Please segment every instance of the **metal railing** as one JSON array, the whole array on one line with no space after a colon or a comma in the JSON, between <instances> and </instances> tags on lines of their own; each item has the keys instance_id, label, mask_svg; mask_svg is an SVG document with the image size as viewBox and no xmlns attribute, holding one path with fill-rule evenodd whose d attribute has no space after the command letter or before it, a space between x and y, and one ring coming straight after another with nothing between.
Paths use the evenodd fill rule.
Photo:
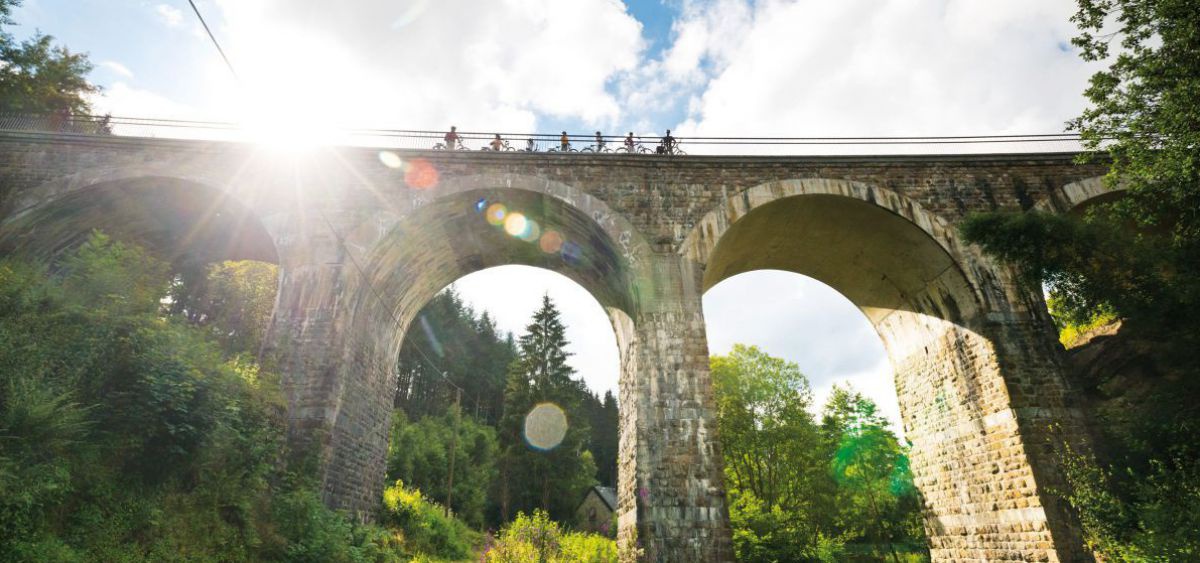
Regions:
<instances>
[{"instance_id":1,"label":"metal railing","mask_svg":"<svg viewBox=\"0 0 1200 563\"><path fill-rule=\"evenodd\" d=\"M1071 133L1000 135L835 137L725 137L699 136L678 138L667 148L658 136L632 136L632 147L625 136L602 136L598 145L595 135L568 135L565 149L558 134L502 133L500 151L508 152L616 153L669 156L688 154L763 154L832 153L933 152L1074 152L1082 149L1078 134ZM0 114L0 130L57 133L72 135L204 140L242 142L259 142L272 137L309 137L323 145L356 146L396 149L445 150L445 131L401 129L369 129L306 130L298 126L289 131L270 131L228 122L107 116ZM496 133L457 131L458 144L453 150L491 150Z\"/></svg>"}]
</instances>

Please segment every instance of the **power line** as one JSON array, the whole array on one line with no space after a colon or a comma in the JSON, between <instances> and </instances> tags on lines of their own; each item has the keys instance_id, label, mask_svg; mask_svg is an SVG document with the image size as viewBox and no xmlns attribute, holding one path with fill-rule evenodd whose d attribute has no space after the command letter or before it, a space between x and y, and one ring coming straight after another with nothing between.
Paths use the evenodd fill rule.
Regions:
<instances>
[{"instance_id":1,"label":"power line","mask_svg":"<svg viewBox=\"0 0 1200 563\"><path fill-rule=\"evenodd\" d=\"M236 81L240 82L240 78L226 54L200 12L194 0L188 0L188 2L214 46L215 46L218 52Z\"/></svg>"}]
</instances>

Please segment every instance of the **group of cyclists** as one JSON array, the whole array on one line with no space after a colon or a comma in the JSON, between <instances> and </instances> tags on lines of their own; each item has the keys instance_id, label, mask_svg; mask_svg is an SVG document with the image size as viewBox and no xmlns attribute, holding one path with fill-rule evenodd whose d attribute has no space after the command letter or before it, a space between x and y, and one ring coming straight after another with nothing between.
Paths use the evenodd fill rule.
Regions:
<instances>
[{"instance_id":1,"label":"group of cyclists","mask_svg":"<svg viewBox=\"0 0 1200 563\"><path fill-rule=\"evenodd\" d=\"M596 131L594 144L583 148L582 152L624 152L632 154L641 153L645 154L674 155L685 154L679 149L677 140L668 129L657 145L653 150L643 146L640 142L635 139L633 132L629 132L621 145L615 149L608 149L608 143L600 131ZM433 149L446 150L466 150L455 125L444 135L444 142L435 145ZM495 134L494 138L480 150L504 151L518 150L513 147L499 134ZM548 151L575 152L567 132L563 131L560 137L558 146ZM525 152L534 152L539 149L533 136L526 138Z\"/></svg>"}]
</instances>

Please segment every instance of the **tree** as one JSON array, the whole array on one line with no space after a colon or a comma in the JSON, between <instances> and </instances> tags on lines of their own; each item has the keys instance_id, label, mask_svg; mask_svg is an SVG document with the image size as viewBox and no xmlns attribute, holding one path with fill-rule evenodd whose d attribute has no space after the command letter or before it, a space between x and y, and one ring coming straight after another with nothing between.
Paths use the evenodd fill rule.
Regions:
<instances>
[{"instance_id":1,"label":"tree","mask_svg":"<svg viewBox=\"0 0 1200 563\"><path fill-rule=\"evenodd\" d=\"M737 344L727 356L713 356L711 366L720 438L725 460L728 487L754 494L769 509L777 506L788 511L806 510L812 501L813 481L825 473L820 455L818 429L810 412L812 397L807 380L794 363L770 356L756 347Z\"/></svg>"},{"instance_id":2,"label":"tree","mask_svg":"<svg viewBox=\"0 0 1200 563\"><path fill-rule=\"evenodd\" d=\"M606 391L602 400L587 391L583 397L584 407L587 413L591 430L588 449L593 454L597 467L596 477L602 486L615 486L617 480L619 437L619 413L615 396L610 391Z\"/></svg>"},{"instance_id":3,"label":"tree","mask_svg":"<svg viewBox=\"0 0 1200 563\"><path fill-rule=\"evenodd\" d=\"M207 329L228 350L255 356L259 353L274 307L277 288L278 266L269 263L247 260L205 264L184 268L176 275L170 288L170 313L186 318L189 323Z\"/></svg>"},{"instance_id":4,"label":"tree","mask_svg":"<svg viewBox=\"0 0 1200 563\"><path fill-rule=\"evenodd\" d=\"M54 45L53 37L39 33L24 41L18 42L7 32L0 29L0 113L52 114L61 115L86 115L92 110L88 97L100 90L85 78L93 67L86 54L72 53L65 47ZM0 0L0 25L12 25L11 9L20 5L19 0Z\"/></svg>"},{"instance_id":5,"label":"tree","mask_svg":"<svg viewBox=\"0 0 1200 563\"><path fill-rule=\"evenodd\" d=\"M1140 389L1137 393L1106 405L1104 397L1090 397L1097 405L1089 414L1104 447L1099 456L1067 449L1063 461L1069 487L1061 492L1082 515L1085 539L1108 560L1187 559L1200 552L1200 511L1195 510L1194 476L1200 472L1200 425L1200 407L1194 399L1200 374L1200 260L1200 80L1200 4L1189 0L1081 0L1074 19L1080 34L1073 41L1086 61L1107 63L1107 67L1093 75L1085 94L1091 105L1068 126L1079 131L1089 151L1080 160L1108 159L1109 171L1104 181L1111 187L1124 189L1122 198L1092 206L1080 217L1032 213L990 213L969 218L962 227L965 238L1018 267L1031 287L1047 284L1056 317L1070 327L1108 316L1122 320L1121 332L1153 352L1153 370L1163 377L1130 379L1117 373L1110 382L1081 382L1096 390L1107 386Z\"/></svg>"},{"instance_id":6,"label":"tree","mask_svg":"<svg viewBox=\"0 0 1200 563\"><path fill-rule=\"evenodd\" d=\"M502 520L519 511L530 512L537 507L547 511L554 520L567 521L588 487L595 483L596 467L591 453L585 449L591 429L582 408L582 398L587 393L581 381L573 379L574 370L567 362L565 328L560 319L558 310L548 296L544 296L542 305L520 338L517 358L511 364L504 396L504 412L499 428L502 451L499 489L501 500L500 515ZM537 406L548 403L553 406L539 412L553 413L554 408L560 409L565 418L566 427L560 444L538 443L528 439L527 419ZM554 417L533 423L559 424Z\"/></svg>"},{"instance_id":7,"label":"tree","mask_svg":"<svg viewBox=\"0 0 1200 563\"><path fill-rule=\"evenodd\" d=\"M510 335L499 333L494 322L486 312L479 315L465 305L452 288L435 296L419 313L406 334L398 360L399 377L394 404L412 418L443 413L453 401L453 386L463 389L463 412L488 424L497 424L503 407L503 394L508 367L517 353Z\"/></svg>"},{"instance_id":8,"label":"tree","mask_svg":"<svg viewBox=\"0 0 1200 563\"><path fill-rule=\"evenodd\" d=\"M768 355L756 347L738 344L727 356L715 356L710 359L717 414L718 434L724 455L727 492L730 498L735 550L741 560L758 561L813 559L818 552L835 552L834 531L820 516L833 512L833 485L819 431L808 409L813 401L808 382L795 364Z\"/></svg>"},{"instance_id":9,"label":"tree","mask_svg":"<svg viewBox=\"0 0 1200 563\"><path fill-rule=\"evenodd\" d=\"M905 450L888 427L887 420L879 414L875 403L850 387L835 385L823 411L822 431L835 449L829 464L837 487L837 506L842 529L877 544L886 543L892 559L899 561L895 548L897 541L914 547L923 546L925 539L920 520L920 506Z\"/></svg>"},{"instance_id":10,"label":"tree","mask_svg":"<svg viewBox=\"0 0 1200 563\"><path fill-rule=\"evenodd\" d=\"M400 480L410 487L418 489L427 497L438 502L444 502L447 496L449 457L452 448L455 453L455 469L451 510L473 527L483 527L488 494L496 473L497 440L494 430L467 417L454 421L457 414L451 411L439 416L426 416L415 422L409 422L402 411L395 411L389 444L387 477L389 482ZM457 426L457 439L453 436ZM456 440L453 448L449 445Z\"/></svg>"},{"instance_id":11,"label":"tree","mask_svg":"<svg viewBox=\"0 0 1200 563\"><path fill-rule=\"evenodd\" d=\"M1071 320L1082 324L1098 313L1110 311L1156 337L1172 339L1182 349L1195 349L1200 338L1200 168L1195 164L1200 154L1200 6L1190 0L1079 0L1079 10L1073 18L1081 32L1073 41L1086 61L1112 63L1094 75L1085 93L1091 105L1068 125L1079 131L1090 153L1081 154L1081 160L1107 159L1111 166L1105 183L1126 190L1118 201L1093 206L1084 217L1068 217L1039 213L990 213L970 218L963 227L965 237L997 255L1022 267L1030 283L1047 283L1060 308Z\"/></svg>"}]
</instances>

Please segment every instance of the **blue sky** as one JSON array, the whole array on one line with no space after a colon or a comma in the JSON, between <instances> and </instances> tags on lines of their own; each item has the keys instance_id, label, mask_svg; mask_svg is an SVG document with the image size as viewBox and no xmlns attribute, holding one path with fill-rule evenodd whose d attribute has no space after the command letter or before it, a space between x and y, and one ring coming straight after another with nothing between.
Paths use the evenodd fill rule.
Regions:
<instances>
[{"instance_id":1,"label":"blue sky","mask_svg":"<svg viewBox=\"0 0 1200 563\"><path fill-rule=\"evenodd\" d=\"M1071 46L1073 0L836 0L497 0L485 3L468 0L197 0L243 80L235 83L184 0L27 0L15 13L18 37L40 29L77 51L87 51L97 66L91 78L106 89L94 102L97 110L123 116L215 119L283 132L319 133L338 126L389 127L494 131L659 134L669 127L678 135L748 136L996 134L1057 132L1083 108L1082 90L1095 67L1082 64ZM724 354L735 341L755 344L801 365L820 400L833 382L849 380L896 415L891 373L872 330L853 305L819 282L784 272L754 272L726 281L709 291L704 300L711 352ZM545 291L558 301L570 326L580 373L595 390L616 386L615 343L600 306L577 286L550 272L510 266L478 273L457 283L465 299L492 311L504 329L519 331ZM1068 146L1007 146L1002 151L1072 149ZM878 148L850 147L842 152L881 152ZM919 152L948 149L891 149Z\"/></svg>"}]
</instances>

